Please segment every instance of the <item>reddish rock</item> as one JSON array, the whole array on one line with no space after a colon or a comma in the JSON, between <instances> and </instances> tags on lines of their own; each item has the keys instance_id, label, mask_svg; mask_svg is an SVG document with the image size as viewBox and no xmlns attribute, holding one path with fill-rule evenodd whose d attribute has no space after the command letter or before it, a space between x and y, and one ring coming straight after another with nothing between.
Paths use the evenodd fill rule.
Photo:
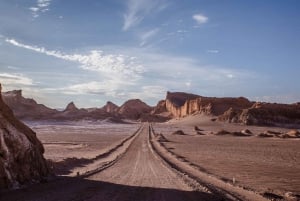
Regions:
<instances>
[{"instance_id":1,"label":"reddish rock","mask_svg":"<svg viewBox=\"0 0 300 201\"><path fill-rule=\"evenodd\" d=\"M115 104L109 101L108 101L104 107L101 108L108 113L114 114L118 111L119 107Z\"/></svg>"},{"instance_id":2,"label":"reddish rock","mask_svg":"<svg viewBox=\"0 0 300 201\"><path fill-rule=\"evenodd\" d=\"M144 114L150 113L152 109L153 108L149 106L145 103L138 99L127 100L119 109L118 112L121 116L121 117L129 119L137 120Z\"/></svg>"},{"instance_id":3,"label":"reddish rock","mask_svg":"<svg viewBox=\"0 0 300 201\"><path fill-rule=\"evenodd\" d=\"M16 187L27 182L34 182L42 180L49 172L47 164L43 156L44 149L41 143L37 138L35 133L28 127L18 120L14 115L11 109L3 102L1 94L0 95L0 188L12 188ZM17 93L15 98L19 98L20 92ZM0 86L0 92L1 90L1 84Z\"/></svg>"},{"instance_id":4,"label":"reddish rock","mask_svg":"<svg viewBox=\"0 0 300 201\"><path fill-rule=\"evenodd\" d=\"M20 90L15 90L13 91L3 92L2 94L3 100L13 111L15 116L20 119L26 119L33 120L38 119L38 120L42 119L46 119L55 114L59 112L58 111L54 109L49 108L42 104L38 104L35 100L27 98L22 97L22 91Z\"/></svg>"},{"instance_id":5,"label":"reddish rock","mask_svg":"<svg viewBox=\"0 0 300 201\"><path fill-rule=\"evenodd\" d=\"M166 109L171 112L173 116L177 118L180 117L184 117L196 113L208 115L216 115L214 116L220 115L230 108L236 109L240 109L249 107L252 105L250 101L243 97L237 98L223 98L207 97L203 97L198 95L179 92L173 92L175 93L168 92L166 99Z\"/></svg>"}]
</instances>

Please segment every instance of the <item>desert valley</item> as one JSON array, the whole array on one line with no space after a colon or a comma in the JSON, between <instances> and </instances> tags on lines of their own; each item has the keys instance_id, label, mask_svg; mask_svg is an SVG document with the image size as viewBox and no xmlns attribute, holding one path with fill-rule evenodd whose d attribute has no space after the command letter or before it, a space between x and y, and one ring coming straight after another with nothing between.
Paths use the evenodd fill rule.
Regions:
<instances>
[{"instance_id":1,"label":"desert valley","mask_svg":"<svg viewBox=\"0 0 300 201\"><path fill-rule=\"evenodd\" d=\"M152 107L137 99L128 100L121 107L111 102L100 108L79 109L73 102L69 104L61 111L49 108L23 96L21 90L2 92L1 105L1 158L0 162L1 184L1 200L162 200L300 200L300 157L299 153L300 104L281 104L252 102L243 97L235 98L214 98L179 92L168 92L165 100L160 100L156 106Z\"/></svg>"},{"instance_id":2,"label":"desert valley","mask_svg":"<svg viewBox=\"0 0 300 201\"><path fill-rule=\"evenodd\" d=\"M0 0L0 201L300 201L300 87L298 83L300 72L300 0L226 0L88 0Z\"/></svg>"}]
</instances>

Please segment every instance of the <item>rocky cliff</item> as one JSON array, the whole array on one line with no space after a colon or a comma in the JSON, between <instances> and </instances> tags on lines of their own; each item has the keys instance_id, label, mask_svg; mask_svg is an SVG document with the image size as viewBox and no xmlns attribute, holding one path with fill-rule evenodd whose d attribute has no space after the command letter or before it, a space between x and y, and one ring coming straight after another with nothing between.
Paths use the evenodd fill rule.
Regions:
<instances>
[{"instance_id":1,"label":"rocky cliff","mask_svg":"<svg viewBox=\"0 0 300 201\"><path fill-rule=\"evenodd\" d=\"M42 180L48 173L48 169L47 164L43 156L44 149L41 143L37 138L35 133L29 128L17 119L15 117L11 109L3 102L1 94L0 95L0 188L13 188L18 186L27 182L34 182ZM1 84L0 86L0 92L1 90Z\"/></svg>"},{"instance_id":2,"label":"rocky cliff","mask_svg":"<svg viewBox=\"0 0 300 201\"><path fill-rule=\"evenodd\" d=\"M239 109L250 107L252 104L250 101L243 97L237 98L223 98L207 97L203 97L198 95L179 92L168 92L166 98L166 110L172 113L173 117L178 118L187 116L192 114L197 113L208 115L213 115L217 116L222 114L230 108Z\"/></svg>"},{"instance_id":3,"label":"rocky cliff","mask_svg":"<svg viewBox=\"0 0 300 201\"><path fill-rule=\"evenodd\" d=\"M233 109L231 108L222 115L219 116L219 120L224 121L235 123L240 123L248 125L254 125L285 126L289 126L294 127L298 125L299 128L300 122L300 105L296 104L287 104L265 103L253 103L252 107L240 110Z\"/></svg>"},{"instance_id":4,"label":"rocky cliff","mask_svg":"<svg viewBox=\"0 0 300 201\"><path fill-rule=\"evenodd\" d=\"M20 90L15 90L13 91L3 92L2 95L4 101L13 111L15 116L20 119L27 119L31 120L40 119L48 119L50 115L51 116L59 112L55 109L51 109L45 106L46 105L39 104L34 100L33 99L25 98L22 96L22 91Z\"/></svg>"}]
</instances>

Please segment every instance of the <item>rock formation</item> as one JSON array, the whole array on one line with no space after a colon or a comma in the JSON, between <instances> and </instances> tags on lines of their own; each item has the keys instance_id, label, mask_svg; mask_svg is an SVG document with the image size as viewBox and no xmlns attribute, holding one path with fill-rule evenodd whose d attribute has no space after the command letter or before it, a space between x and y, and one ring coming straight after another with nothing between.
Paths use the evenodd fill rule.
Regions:
<instances>
[{"instance_id":1,"label":"rock formation","mask_svg":"<svg viewBox=\"0 0 300 201\"><path fill-rule=\"evenodd\" d=\"M51 109L41 104L38 104L35 100L27 98L22 97L22 91L20 90L15 90L13 91L3 92L2 95L4 101L13 111L15 116L20 119L26 119L30 120L41 119L47 119L58 112L57 110Z\"/></svg>"},{"instance_id":2,"label":"rock formation","mask_svg":"<svg viewBox=\"0 0 300 201\"><path fill-rule=\"evenodd\" d=\"M217 116L222 114L230 108L240 109L249 107L252 105L250 101L243 97L237 98L226 98L204 97L193 94L189 94L180 92L167 92L166 103L166 109L176 118L184 117L192 114L197 113L208 115L213 115Z\"/></svg>"},{"instance_id":3,"label":"rock formation","mask_svg":"<svg viewBox=\"0 0 300 201\"><path fill-rule=\"evenodd\" d=\"M105 106L102 107L102 109L108 113L114 114L118 111L119 107L115 104L109 101L108 101Z\"/></svg>"},{"instance_id":4,"label":"rock formation","mask_svg":"<svg viewBox=\"0 0 300 201\"><path fill-rule=\"evenodd\" d=\"M240 110L235 110L231 108L223 114L224 115L219 116L219 120L224 121L235 123L240 123L248 125L254 125L285 126L289 126L294 127L294 125L300 125L300 105L294 104L287 104L265 103L253 103L252 107Z\"/></svg>"},{"instance_id":5,"label":"rock formation","mask_svg":"<svg viewBox=\"0 0 300 201\"><path fill-rule=\"evenodd\" d=\"M11 109L3 102L1 94L0 95L0 188L14 188L18 186L27 182L32 182L39 181L48 174L49 170L48 169L47 164L43 156L44 149L41 143L37 138L35 133L29 128L17 119L15 117ZM0 86L0 92L1 90L1 84Z\"/></svg>"},{"instance_id":6,"label":"rock formation","mask_svg":"<svg viewBox=\"0 0 300 201\"><path fill-rule=\"evenodd\" d=\"M145 103L138 99L127 100L119 109L118 112L121 116L121 117L129 119L138 120L143 114L147 114L151 112L152 108Z\"/></svg>"},{"instance_id":7,"label":"rock formation","mask_svg":"<svg viewBox=\"0 0 300 201\"><path fill-rule=\"evenodd\" d=\"M70 102L66 107L64 111L64 112L68 112L66 111L71 112L75 112L79 110L74 103L75 102Z\"/></svg>"},{"instance_id":8,"label":"rock formation","mask_svg":"<svg viewBox=\"0 0 300 201\"><path fill-rule=\"evenodd\" d=\"M168 92L165 100L160 100L155 107L150 107L145 103L138 99L128 100L120 107L111 102L107 102L106 105L101 108L78 109L73 102L69 103L64 111L58 111L47 107L31 99L23 98L21 89L13 91L2 93L5 101L12 109L17 117L26 120L84 120L103 120L111 117L118 120L123 119L129 119L133 120L161 122L166 121L172 118L181 118L195 114L201 114L215 117L217 120L232 123L239 123L249 125L279 125L277 126L288 125L291 127L294 125L300 125L300 103L289 104L254 103L243 97L235 98L227 98L205 97L193 94L178 92Z\"/></svg>"}]
</instances>

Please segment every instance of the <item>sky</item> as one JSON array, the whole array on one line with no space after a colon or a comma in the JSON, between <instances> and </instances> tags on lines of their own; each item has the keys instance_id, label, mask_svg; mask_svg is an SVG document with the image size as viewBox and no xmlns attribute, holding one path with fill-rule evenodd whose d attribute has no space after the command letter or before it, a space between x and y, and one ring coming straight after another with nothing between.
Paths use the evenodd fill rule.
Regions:
<instances>
[{"instance_id":1,"label":"sky","mask_svg":"<svg viewBox=\"0 0 300 201\"><path fill-rule=\"evenodd\" d=\"M128 99L138 98L153 106L159 101L165 98L167 91L180 91L215 97L238 97L243 96L251 100L284 103L300 102L300 86L299 82L300 68L300 0L253 0L249 1L239 0L168 0L0 0L0 82L4 91L22 89L24 97L33 98L39 102L53 108L63 108L73 100L78 107L102 107L108 100L120 105Z\"/></svg>"}]
</instances>

